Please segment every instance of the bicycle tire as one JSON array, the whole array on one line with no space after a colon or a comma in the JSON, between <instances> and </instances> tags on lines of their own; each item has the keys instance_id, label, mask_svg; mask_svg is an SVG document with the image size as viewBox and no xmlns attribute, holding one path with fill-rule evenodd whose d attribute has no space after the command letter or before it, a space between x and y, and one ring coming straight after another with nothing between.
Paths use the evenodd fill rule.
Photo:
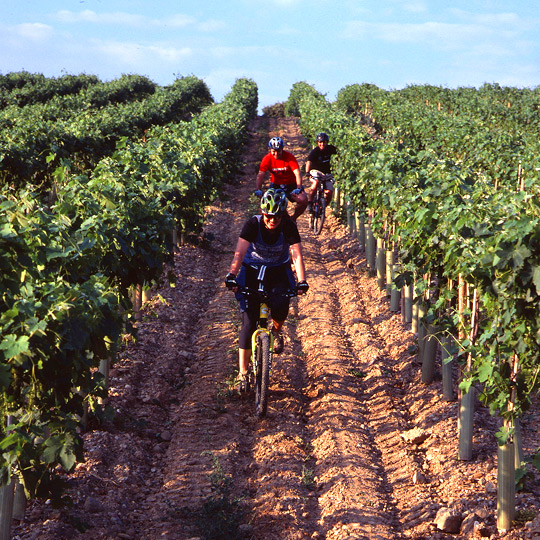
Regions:
<instances>
[{"instance_id":1,"label":"bicycle tire","mask_svg":"<svg viewBox=\"0 0 540 540\"><path fill-rule=\"evenodd\" d=\"M325 220L326 202L324 196L320 198L318 205L318 211L314 219L314 229L315 235L319 235L321 233L323 225Z\"/></svg>"},{"instance_id":2,"label":"bicycle tire","mask_svg":"<svg viewBox=\"0 0 540 540\"><path fill-rule=\"evenodd\" d=\"M257 337L257 344L255 354L256 355L255 362L255 412L259 418L264 417L267 411L269 387L270 353L270 337L268 333L261 332Z\"/></svg>"}]
</instances>

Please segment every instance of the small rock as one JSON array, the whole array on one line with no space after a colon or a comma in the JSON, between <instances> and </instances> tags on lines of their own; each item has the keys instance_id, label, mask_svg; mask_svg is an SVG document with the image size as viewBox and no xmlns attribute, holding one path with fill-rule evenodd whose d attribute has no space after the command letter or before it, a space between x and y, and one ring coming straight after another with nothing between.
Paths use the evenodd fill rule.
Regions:
<instances>
[{"instance_id":1,"label":"small rock","mask_svg":"<svg viewBox=\"0 0 540 540\"><path fill-rule=\"evenodd\" d=\"M495 493L497 492L497 488L495 484L493 482L489 481L487 483L486 481L485 488L487 493Z\"/></svg>"},{"instance_id":2,"label":"small rock","mask_svg":"<svg viewBox=\"0 0 540 540\"><path fill-rule=\"evenodd\" d=\"M475 522L473 532L474 537L489 538L495 533L495 530L488 527L483 523Z\"/></svg>"},{"instance_id":3,"label":"small rock","mask_svg":"<svg viewBox=\"0 0 540 540\"><path fill-rule=\"evenodd\" d=\"M486 506L482 506L475 511L476 514L480 520L486 520L492 515L492 511L487 507Z\"/></svg>"},{"instance_id":4,"label":"small rock","mask_svg":"<svg viewBox=\"0 0 540 540\"><path fill-rule=\"evenodd\" d=\"M100 501L93 497L87 497L84 503L84 508L86 512L93 513L99 513L103 511L104 510L104 506L103 505Z\"/></svg>"},{"instance_id":5,"label":"small rock","mask_svg":"<svg viewBox=\"0 0 540 540\"><path fill-rule=\"evenodd\" d=\"M172 437L172 435L170 431L166 430L162 432L161 431L160 437L162 441L171 441Z\"/></svg>"},{"instance_id":6,"label":"small rock","mask_svg":"<svg viewBox=\"0 0 540 540\"><path fill-rule=\"evenodd\" d=\"M475 527L478 523L478 518L475 513L471 513L464 518L461 524L460 533L461 535L466 536L470 535L474 531Z\"/></svg>"},{"instance_id":7,"label":"small rock","mask_svg":"<svg viewBox=\"0 0 540 540\"><path fill-rule=\"evenodd\" d=\"M401 434L402 438L407 442L411 444L419 445L425 441L431 434L427 431L422 430L419 428L414 428Z\"/></svg>"},{"instance_id":8,"label":"small rock","mask_svg":"<svg viewBox=\"0 0 540 540\"><path fill-rule=\"evenodd\" d=\"M426 479L425 475L421 472L420 471L416 471L413 475L412 480L414 484L425 484L427 480Z\"/></svg>"},{"instance_id":9,"label":"small rock","mask_svg":"<svg viewBox=\"0 0 540 540\"><path fill-rule=\"evenodd\" d=\"M454 509L443 507L438 510L435 519L435 524L438 528L444 532L452 534L459 533L462 521L462 517L461 513Z\"/></svg>"}]
</instances>

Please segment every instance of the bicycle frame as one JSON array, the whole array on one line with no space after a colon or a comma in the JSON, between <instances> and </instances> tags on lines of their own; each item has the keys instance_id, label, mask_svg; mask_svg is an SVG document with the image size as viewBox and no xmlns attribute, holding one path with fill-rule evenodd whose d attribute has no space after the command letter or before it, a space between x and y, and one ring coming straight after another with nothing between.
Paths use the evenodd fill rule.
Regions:
<instances>
[{"instance_id":1,"label":"bicycle frame","mask_svg":"<svg viewBox=\"0 0 540 540\"><path fill-rule=\"evenodd\" d=\"M316 174L309 173L309 177L317 182L311 206L310 217L310 229L312 228L316 235L320 234L325 218L326 204L325 182L328 180L333 178L331 174L324 174L316 170Z\"/></svg>"},{"instance_id":2,"label":"bicycle frame","mask_svg":"<svg viewBox=\"0 0 540 540\"><path fill-rule=\"evenodd\" d=\"M273 333L267 328L268 322L269 310L268 305L264 302L260 302L259 317L257 325L257 329L253 333L251 340L252 358L251 357L253 369L254 373L256 369L256 355L257 341L258 337L261 333L265 333L269 335L270 343L270 370L273 351L274 339Z\"/></svg>"}]
</instances>

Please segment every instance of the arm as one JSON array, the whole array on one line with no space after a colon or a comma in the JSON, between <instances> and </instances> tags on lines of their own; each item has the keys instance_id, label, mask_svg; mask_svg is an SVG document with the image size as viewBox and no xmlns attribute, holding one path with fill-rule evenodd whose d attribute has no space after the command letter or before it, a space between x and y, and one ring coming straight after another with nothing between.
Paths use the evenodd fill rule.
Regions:
<instances>
[{"instance_id":1,"label":"arm","mask_svg":"<svg viewBox=\"0 0 540 540\"><path fill-rule=\"evenodd\" d=\"M261 191L263 183L265 175L265 171L259 171L256 178L256 189Z\"/></svg>"},{"instance_id":2,"label":"arm","mask_svg":"<svg viewBox=\"0 0 540 540\"><path fill-rule=\"evenodd\" d=\"M242 262L247 251L251 243L242 238L239 238L237 244L233 258L230 267L230 273L237 275L241 267Z\"/></svg>"},{"instance_id":3,"label":"arm","mask_svg":"<svg viewBox=\"0 0 540 540\"><path fill-rule=\"evenodd\" d=\"M305 264L304 266L302 247L300 242L290 246L290 248L292 259L295 269L297 276L298 281L305 281L306 277L305 276Z\"/></svg>"},{"instance_id":4,"label":"arm","mask_svg":"<svg viewBox=\"0 0 540 540\"><path fill-rule=\"evenodd\" d=\"M312 165L311 161L307 160L305 164L305 171L306 175L310 175L309 174L310 169L311 171Z\"/></svg>"},{"instance_id":5,"label":"arm","mask_svg":"<svg viewBox=\"0 0 540 540\"><path fill-rule=\"evenodd\" d=\"M301 189L302 187L302 179L300 171L300 169L296 169L293 171L296 179L297 188Z\"/></svg>"}]
</instances>

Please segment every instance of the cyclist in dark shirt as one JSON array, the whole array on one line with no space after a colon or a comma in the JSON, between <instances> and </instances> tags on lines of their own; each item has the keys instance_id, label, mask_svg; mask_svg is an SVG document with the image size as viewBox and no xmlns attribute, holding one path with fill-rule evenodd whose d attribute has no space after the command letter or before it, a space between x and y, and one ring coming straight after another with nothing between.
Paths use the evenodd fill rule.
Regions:
<instances>
[{"instance_id":1,"label":"cyclist in dark shirt","mask_svg":"<svg viewBox=\"0 0 540 540\"><path fill-rule=\"evenodd\" d=\"M266 291L276 296L268 302L272 318L272 331L274 335L274 353L279 354L283 349L283 340L281 330L289 311L289 298L282 294L294 288L298 294L304 294L309 289L305 277L305 268L303 258L301 241L296 224L286 212L287 200L284 191L271 188L261 198L262 215L253 216L244 225L239 237L229 272L225 279L225 285L236 293L242 316L242 326L239 337L239 390L247 390L247 374L251 352L251 337L256 328L259 312L259 303L241 293L239 287L257 288L261 278ZM296 284L291 265L291 258L295 268L298 284Z\"/></svg>"},{"instance_id":2,"label":"cyclist in dark shirt","mask_svg":"<svg viewBox=\"0 0 540 540\"><path fill-rule=\"evenodd\" d=\"M333 191L333 184L334 180L331 174L331 170L330 161L332 156L337 154L337 149L335 146L328 144L329 138L326 133L322 132L317 135L317 146L311 150L307 158L305 166L306 175L310 173L314 176L326 175L323 179L326 202L328 206L332 199ZM311 178L312 183L307 192L308 202L308 212L311 208L311 203L316 192L317 178Z\"/></svg>"}]
</instances>

